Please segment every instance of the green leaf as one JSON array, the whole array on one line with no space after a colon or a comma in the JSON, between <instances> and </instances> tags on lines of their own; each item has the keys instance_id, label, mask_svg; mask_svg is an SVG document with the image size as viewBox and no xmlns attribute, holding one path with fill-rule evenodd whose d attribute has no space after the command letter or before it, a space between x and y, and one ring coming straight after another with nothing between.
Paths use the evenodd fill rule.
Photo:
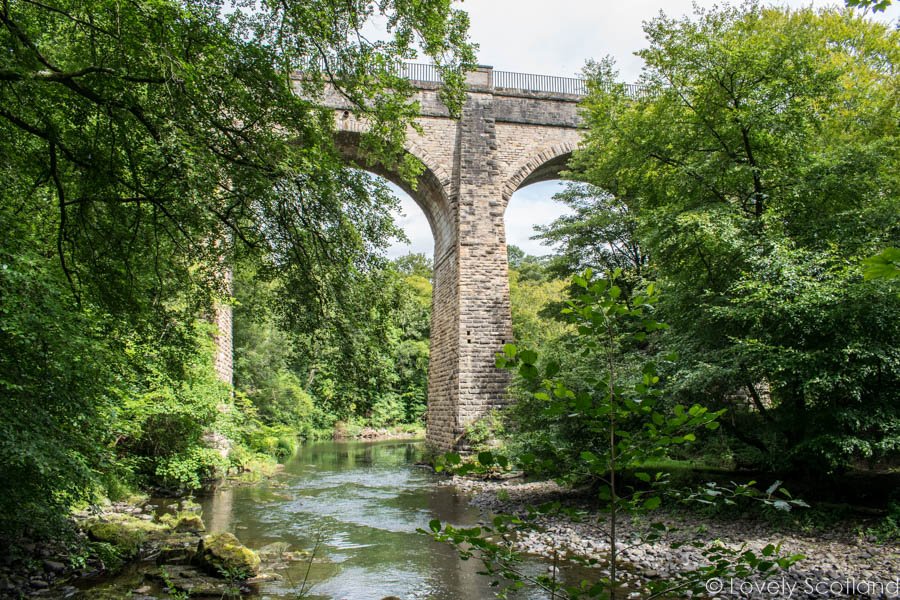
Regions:
<instances>
[{"instance_id":1,"label":"green leaf","mask_svg":"<svg viewBox=\"0 0 900 600\"><path fill-rule=\"evenodd\" d=\"M519 373L522 377L526 379L531 380L537 379L539 375L539 371L533 364L523 363L519 368Z\"/></svg>"},{"instance_id":2,"label":"green leaf","mask_svg":"<svg viewBox=\"0 0 900 600\"><path fill-rule=\"evenodd\" d=\"M441 531L442 525L441 521L437 519L434 519L429 522L429 527L432 532L437 533Z\"/></svg>"},{"instance_id":3,"label":"green leaf","mask_svg":"<svg viewBox=\"0 0 900 600\"><path fill-rule=\"evenodd\" d=\"M598 498L603 501L609 501L612 499L611 488L607 485L602 485L598 490Z\"/></svg>"},{"instance_id":4,"label":"green leaf","mask_svg":"<svg viewBox=\"0 0 900 600\"><path fill-rule=\"evenodd\" d=\"M537 353L532 350L524 350L519 353L519 358L522 362L530 365L534 365L537 361L538 358Z\"/></svg>"},{"instance_id":5,"label":"green leaf","mask_svg":"<svg viewBox=\"0 0 900 600\"><path fill-rule=\"evenodd\" d=\"M878 254L869 258L863 260L864 267L864 278L868 280L879 279L893 279L900 278L900 248L888 247Z\"/></svg>"},{"instance_id":6,"label":"green leaf","mask_svg":"<svg viewBox=\"0 0 900 600\"><path fill-rule=\"evenodd\" d=\"M661 505L661 498L657 496L653 496L644 500L643 504L643 508L647 510L653 510L657 508Z\"/></svg>"}]
</instances>

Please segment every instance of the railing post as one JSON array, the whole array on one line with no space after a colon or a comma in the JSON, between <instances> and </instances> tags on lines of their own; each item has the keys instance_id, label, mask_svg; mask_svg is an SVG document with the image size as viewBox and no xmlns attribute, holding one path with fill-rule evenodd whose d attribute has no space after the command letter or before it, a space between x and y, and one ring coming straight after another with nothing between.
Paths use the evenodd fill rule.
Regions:
<instances>
[{"instance_id":1,"label":"railing post","mask_svg":"<svg viewBox=\"0 0 900 600\"><path fill-rule=\"evenodd\" d=\"M494 87L493 80L493 66L479 65L474 70L467 73L466 76L466 84L471 87L490 88Z\"/></svg>"}]
</instances>

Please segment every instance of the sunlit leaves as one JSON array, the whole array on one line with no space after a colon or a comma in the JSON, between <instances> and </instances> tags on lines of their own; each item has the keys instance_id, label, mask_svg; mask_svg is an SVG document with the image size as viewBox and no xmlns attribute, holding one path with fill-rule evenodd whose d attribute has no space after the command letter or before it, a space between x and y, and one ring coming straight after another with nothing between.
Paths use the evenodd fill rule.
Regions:
<instances>
[{"instance_id":1,"label":"sunlit leaves","mask_svg":"<svg viewBox=\"0 0 900 600\"><path fill-rule=\"evenodd\" d=\"M867 280L876 279L895 279L900 278L900 248L886 248L878 254L863 260L864 267L864 276Z\"/></svg>"}]
</instances>

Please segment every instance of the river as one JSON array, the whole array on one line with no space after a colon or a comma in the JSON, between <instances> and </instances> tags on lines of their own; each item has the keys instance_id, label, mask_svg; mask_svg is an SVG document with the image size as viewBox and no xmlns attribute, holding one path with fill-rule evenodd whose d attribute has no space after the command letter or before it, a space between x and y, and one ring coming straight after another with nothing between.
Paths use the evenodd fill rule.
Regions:
<instances>
[{"instance_id":1,"label":"river","mask_svg":"<svg viewBox=\"0 0 900 600\"><path fill-rule=\"evenodd\" d=\"M255 599L331 599L376 600L391 596L403 599L472 600L494 598L496 589L491 587L491 579L477 573L483 565L477 560L462 561L451 546L435 542L417 528L427 529L429 521L436 519L459 526L475 526L481 515L468 504L462 492L442 482L442 477L416 464L425 452L424 441L318 442L303 444L275 478L251 485L224 486L199 501L207 532L230 532L256 551L275 548L282 552L316 549L311 560L288 561L287 567L277 570L280 579L254 585L254 592L243 597ZM146 577L147 564L132 564L120 575L82 582L80 599L115 600L122 598L166 598L160 584ZM530 574L547 573L548 564L535 559L525 562L521 568ZM513 597L529 599L546 597L536 591L518 591ZM178 501L154 500L165 512Z\"/></svg>"},{"instance_id":2,"label":"river","mask_svg":"<svg viewBox=\"0 0 900 600\"><path fill-rule=\"evenodd\" d=\"M259 549L273 543L289 544L293 549L311 549L319 543L309 572L310 598L378 599L391 595L406 599L424 598L448 600L494 598L489 579L479 574L480 562L460 560L454 549L416 531L435 518L458 525L474 525L480 516L452 486L439 485L440 477L414 463L421 458L425 445L419 441L339 442L305 443L276 478L253 486L222 489L201 502L205 524L210 532L231 531L250 547ZM295 598L310 563L300 562L286 572L283 581L261 584L258 598ZM528 566L533 570L547 567L535 562Z\"/></svg>"}]
</instances>

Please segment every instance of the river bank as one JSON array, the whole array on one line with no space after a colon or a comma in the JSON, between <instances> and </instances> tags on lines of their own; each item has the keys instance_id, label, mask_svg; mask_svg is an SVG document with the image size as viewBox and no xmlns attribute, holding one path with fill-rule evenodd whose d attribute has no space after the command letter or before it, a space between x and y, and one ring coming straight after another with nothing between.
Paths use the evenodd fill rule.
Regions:
<instances>
[{"instance_id":1,"label":"river bank","mask_svg":"<svg viewBox=\"0 0 900 600\"><path fill-rule=\"evenodd\" d=\"M0 569L0 598L40 597L65 599L78 596L85 583L124 572L140 564L148 582L129 591L129 597L150 599L150 591L219 596L246 593L250 586L272 579L278 563L265 553L257 553L244 546L230 534L214 533L208 534L198 506L192 499L164 499L136 498L130 501L110 502L72 513L72 533L66 543L54 542L35 543L24 549L28 553L20 557L7 557ZM309 554L280 552L279 561L304 559Z\"/></svg>"},{"instance_id":2,"label":"river bank","mask_svg":"<svg viewBox=\"0 0 900 600\"><path fill-rule=\"evenodd\" d=\"M404 440L419 440L424 439L425 435L424 427L418 424L410 424L387 427L374 427L338 422L329 437L336 441L358 440L363 441Z\"/></svg>"},{"instance_id":3,"label":"river bank","mask_svg":"<svg viewBox=\"0 0 900 600\"><path fill-rule=\"evenodd\" d=\"M718 517L685 510L655 511L642 519L620 523L617 538L621 547L628 547L621 554L626 585L630 598L643 597L647 581L669 579L706 563L699 552L690 546L672 547L685 540L720 541L732 548L745 547L760 551L769 543L782 544L782 553L806 556L787 570L763 577L709 583L707 588L719 597L748 598L823 598L827 597L900 598L900 548L894 543L882 543L864 534L866 522L852 519L808 531L786 530L783 526L756 515ZM591 510L585 497L550 482L526 483L520 480L484 481L455 477L444 483L467 492L469 502L486 514L525 514L527 507L558 501L569 507L583 510L583 517L576 519L560 514L538 517L538 530L521 533L515 541L515 549L523 553L550 558L554 553L596 560L602 565L609 553L609 536L605 517ZM662 522L678 531L659 541L636 545L640 534L650 522ZM600 573L606 573L604 566L597 566Z\"/></svg>"},{"instance_id":4,"label":"river bank","mask_svg":"<svg viewBox=\"0 0 900 600\"><path fill-rule=\"evenodd\" d=\"M95 520L118 521L127 517L130 521L147 523L149 531L161 524L157 519L167 511L159 505L176 507L175 511L194 494L176 494L171 490L151 490L146 494L132 496L128 501L104 501L71 514L69 527L60 532L60 540L0 542L0 598L41 597L65 598L76 595L78 590L74 582L115 573L155 552L154 545L165 545L164 534L152 533L157 537L148 548L133 552L120 553L116 556L104 555L105 550L118 551L97 544L88 531L90 522ZM274 457L256 454L234 466L218 480L208 482L208 490L199 492L202 497L226 493L229 489L258 486L278 476L285 466ZM336 428L327 435L339 442L351 440L365 442L388 441L409 441L423 437L424 431L418 426L402 426L379 428L355 425ZM199 537L191 542L196 547Z\"/></svg>"}]
</instances>

